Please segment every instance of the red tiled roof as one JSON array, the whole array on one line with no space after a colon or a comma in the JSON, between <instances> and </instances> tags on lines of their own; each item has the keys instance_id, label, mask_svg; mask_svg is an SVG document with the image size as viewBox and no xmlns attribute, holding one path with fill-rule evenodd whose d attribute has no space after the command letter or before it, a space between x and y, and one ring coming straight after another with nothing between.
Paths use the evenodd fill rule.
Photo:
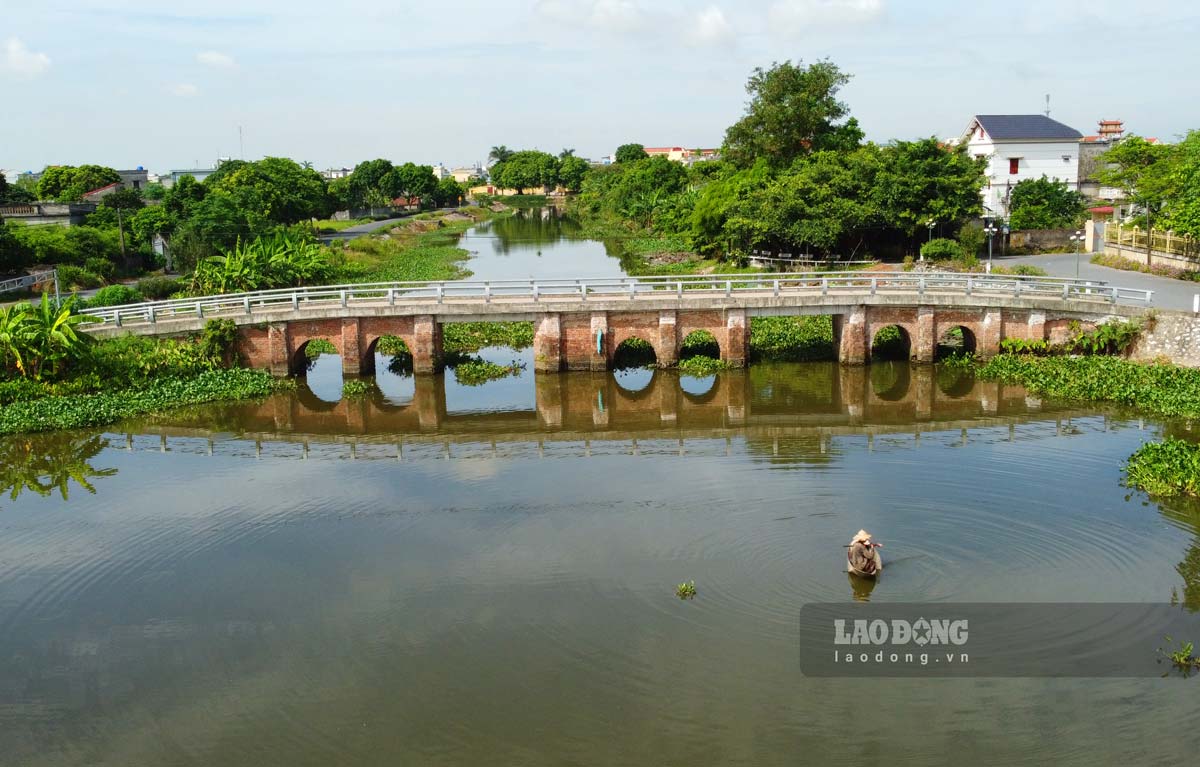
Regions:
<instances>
[{"instance_id":1,"label":"red tiled roof","mask_svg":"<svg viewBox=\"0 0 1200 767\"><path fill-rule=\"evenodd\" d=\"M91 190L85 193L83 197L86 197L100 192L114 187L120 186L123 183L119 181L118 182L114 182L96 189Z\"/></svg>"},{"instance_id":2,"label":"red tiled roof","mask_svg":"<svg viewBox=\"0 0 1200 767\"><path fill-rule=\"evenodd\" d=\"M1110 214L1114 212L1114 206L1096 206L1086 209L1091 213L1106 214Z\"/></svg>"}]
</instances>

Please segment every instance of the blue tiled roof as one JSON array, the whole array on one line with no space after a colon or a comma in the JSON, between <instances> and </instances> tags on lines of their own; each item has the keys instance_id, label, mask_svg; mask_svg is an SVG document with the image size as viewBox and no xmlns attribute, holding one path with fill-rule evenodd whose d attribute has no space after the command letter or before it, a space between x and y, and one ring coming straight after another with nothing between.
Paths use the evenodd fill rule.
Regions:
<instances>
[{"instance_id":1,"label":"blue tiled roof","mask_svg":"<svg viewBox=\"0 0 1200 767\"><path fill-rule=\"evenodd\" d=\"M976 115L976 119L993 140L1009 140L1020 139L1043 140L1052 139L1075 140L1082 138L1082 134L1077 130L1043 115Z\"/></svg>"}]
</instances>

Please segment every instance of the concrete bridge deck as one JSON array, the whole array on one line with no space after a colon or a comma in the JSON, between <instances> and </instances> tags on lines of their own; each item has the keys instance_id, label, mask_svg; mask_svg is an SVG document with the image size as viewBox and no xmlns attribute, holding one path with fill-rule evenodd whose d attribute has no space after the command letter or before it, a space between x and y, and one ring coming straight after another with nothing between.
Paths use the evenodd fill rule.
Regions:
<instances>
[{"instance_id":1,"label":"concrete bridge deck","mask_svg":"<svg viewBox=\"0 0 1200 767\"><path fill-rule=\"evenodd\" d=\"M968 274L849 272L763 275L704 275L593 280L391 283L277 290L131 305L98 310L88 332L101 336L120 334L167 335L197 332L211 317L229 319L241 327L241 354L252 365L285 374L302 370L304 345L316 338L328 339L339 351L347 374L372 374L375 342L384 335L401 337L411 352L417 372L435 372L442 367L441 325L448 322L489 321L533 321L535 325L535 366L541 371L608 369L621 343L635 337L652 344L659 365L675 364L680 345L689 333L700 330L713 334L727 363L738 366L748 359L750 318L777 315L832 315L840 361L849 365L869 361L871 343L878 331L892 324L900 328L916 361L932 361L938 339L950 328L962 328L969 346L981 356L995 354L1003 338L1061 340L1073 325L1095 325L1110 317L1138 315L1153 293L1086 281Z\"/></svg>"}]
</instances>

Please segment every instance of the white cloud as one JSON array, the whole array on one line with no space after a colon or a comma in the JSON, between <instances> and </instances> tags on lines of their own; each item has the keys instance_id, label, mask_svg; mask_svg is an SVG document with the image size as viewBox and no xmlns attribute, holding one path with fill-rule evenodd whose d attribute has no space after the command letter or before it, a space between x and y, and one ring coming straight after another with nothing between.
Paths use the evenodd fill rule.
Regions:
<instances>
[{"instance_id":1,"label":"white cloud","mask_svg":"<svg viewBox=\"0 0 1200 767\"><path fill-rule=\"evenodd\" d=\"M733 30L721 9L714 5L710 5L693 18L691 28L687 34L688 41L694 44L705 45L718 45L731 43L734 38Z\"/></svg>"},{"instance_id":2,"label":"white cloud","mask_svg":"<svg viewBox=\"0 0 1200 767\"><path fill-rule=\"evenodd\" d=\"M222 69L233 69L236 65L235 60L229 55L215 51L205 51L197 54L196 58L199 63L210 67Z\"/></svg>"},{"instance_id":3,"label":"white cloud","mask_svg":"<svg viewBox=\"0 0 1200 767\"><path fill-rule=\"evenodd\" d=\"M44 53L30 51L20 39L15 37L10 37L4 43L3 70L24 78L31 78L40 75L50 67L51 59Z\"/></svg>"},{"instance_id":4,"label":"white cloud","mask_svg":"<svg viewBox=\"0 0 1200 767\"><path fill-rule=\"evenodd\" d=\"M617 32L631 32L643 30L649 19L634 0L540 0L535 6L535 12L553 21L570 25L582 24L595 28Z\"/></svg>"},{"instance_id":5,"label":"white cloud","mask_svg":"<svg viewBox=\"0 0 1200 767\"><path fill-rule=\"evenodd\" d=\"M770 7L769 15L773 24L783 25L793 28L821 25L847 25L867 23L879 19L885 13L885 0L779 0Z\"/></svg>"},{"instance_id":6,"label":"white cloud","mask_svg":"<svg viewBox=\"0 0 1200 767\"><path fill-rule=\"evenodd\" d=\"M198 93L198 89L194 84L186 83L179 83L171 86L170 91L175 95L181 97L190 97L194 96Z\"/></svg>"}]
</instances>

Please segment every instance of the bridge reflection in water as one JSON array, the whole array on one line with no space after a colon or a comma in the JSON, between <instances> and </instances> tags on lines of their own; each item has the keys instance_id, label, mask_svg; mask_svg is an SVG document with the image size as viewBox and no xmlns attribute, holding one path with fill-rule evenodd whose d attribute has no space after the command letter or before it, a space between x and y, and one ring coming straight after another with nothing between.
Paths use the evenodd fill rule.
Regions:
<instances>
[{"instance_id":1,"label":"bridge reflection in water","mask_svg":"<svg viewBox=\"0 0 1200 767\"><path fill-rule=\"evenodd\" d=\"M392 404L381 394L329 403L317 398L303 384L298 392L276 395L263 402L220 406L187 415L157 417L130 429L131 434L158 435L164 448L169 437L203 438L212 443L233 438L268 443L348 443L352 445L433 445L574 442L589 448L592 442L615 441L636 444L642 440L700 440L740 438L777 444L779 439L809 438L823 453L828 436L906 434L1010 425L1026 421L1070 418L1072 411L1051 409L1020 387L975 379L970 372L941 367L883 363L865 367L847 367L834 364L766 364L700 379L683 377L670 370L638 371L643 380L631 382L609 373L525 374L535 392L533 409L462 413L448 412L444 376L415 376L412 400L404 405Z\"/></svg>"}]
</instances>

